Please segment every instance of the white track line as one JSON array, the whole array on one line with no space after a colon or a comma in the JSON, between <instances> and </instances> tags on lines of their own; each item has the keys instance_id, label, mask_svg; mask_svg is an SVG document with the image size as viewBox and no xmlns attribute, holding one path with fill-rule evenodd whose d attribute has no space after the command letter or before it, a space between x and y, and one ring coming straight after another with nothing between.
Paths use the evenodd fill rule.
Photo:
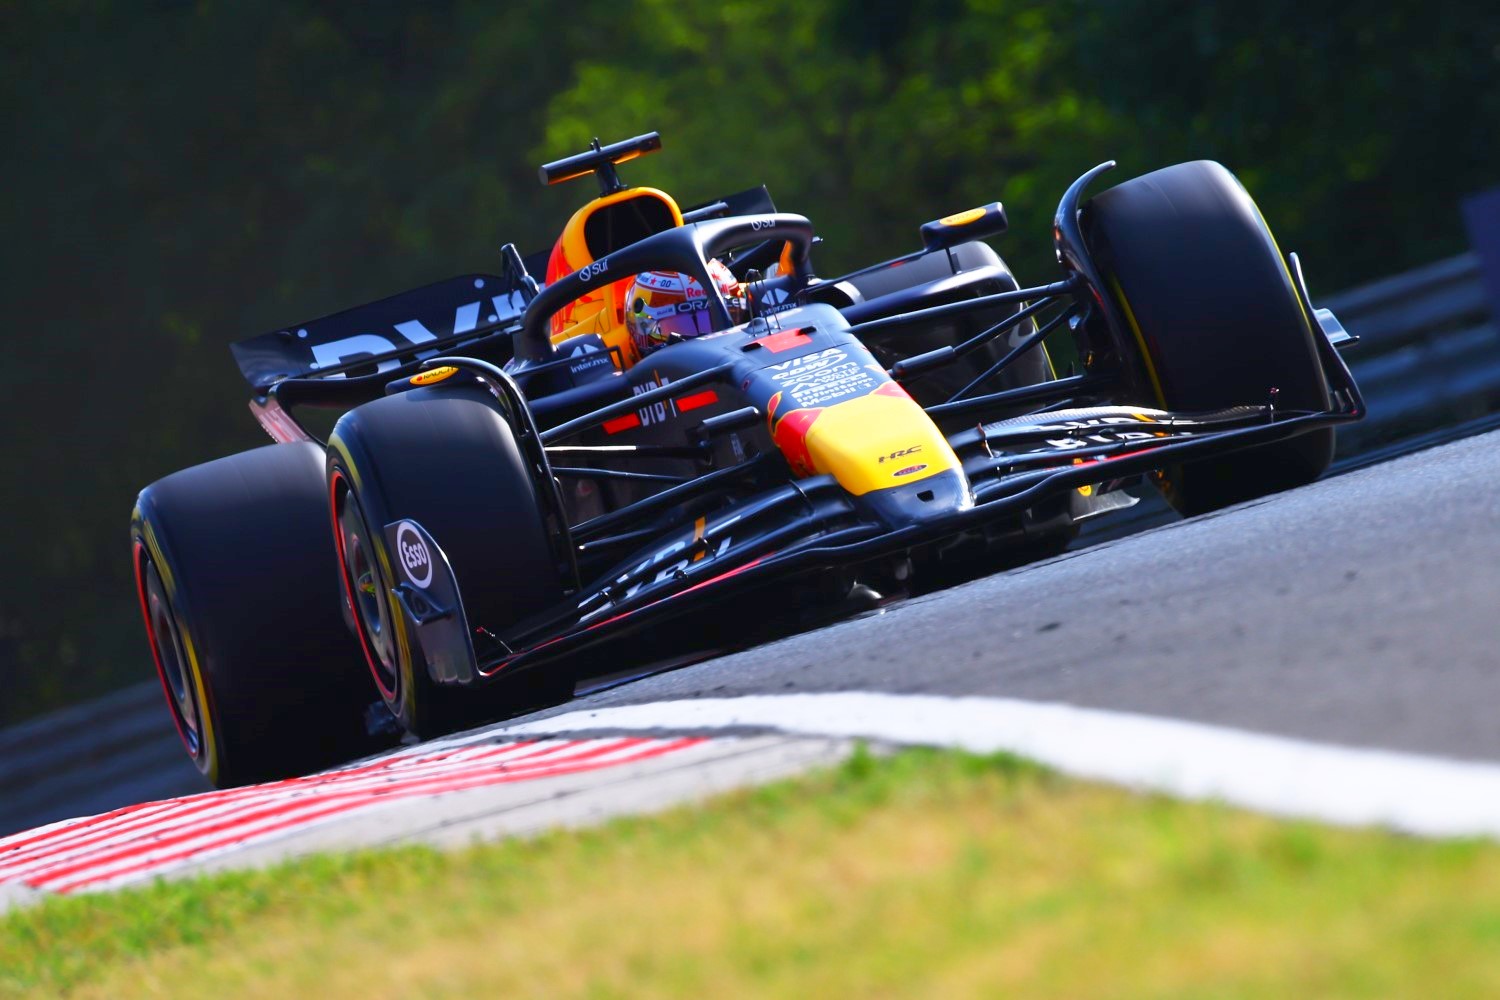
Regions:
<instances>
[{"instance_id":1,"label":"white track line","mask_svg":"<svg viewBox=\"0 0 1500 1000\"><path fill-rule=\"evenodd\" d=\"M765 728L791 733L872 739L904 744L954 747L977 752L1008 751L1074 775L1195 799L1211 799L1279 815L1309 818L1342 825L1380 825L1427 836L1500 836L1500 766L1390 751L1351 748L1158 717L1057 704L979 697L962 698L853 692L674 701L579 711L489 730L487 738L604 731L709 731L735 727Z\"/></svg>"}]
</instances>

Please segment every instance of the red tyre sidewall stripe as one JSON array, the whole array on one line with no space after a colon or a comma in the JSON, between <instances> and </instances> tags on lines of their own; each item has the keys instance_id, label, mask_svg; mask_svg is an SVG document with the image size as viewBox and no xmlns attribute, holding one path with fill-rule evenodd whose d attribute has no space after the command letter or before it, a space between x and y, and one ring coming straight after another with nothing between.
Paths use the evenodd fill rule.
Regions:
<instances>
[{"instance_id":1,"label":"red tyre sidewall stripe","mask_svg":"<svg viewBox=\"0 0 1500 1000\"><path fill-rule=\"evenodd\" d=\"M143 572L144 560L148 554L141 540L137 538L134 543L134 571L136 587L153 660L174 725L182 742L190 757L196 763L207 750L202 733L199 734L199 752L194 754L186 730L160 658L159 642L151 619Z\"/></svg>"},{"instance_id":2,"label":"red tyre sidewall stripe","mask_svg":"<svg viewBox=\"0 0 1500 1000\"><path fill-rule=\"evenodd\" d=\"M398 692L387 687L368 640L363 619L354 593L339 516L338 503L338 485L342 481L347 485L349 500L353 502L353 492L342 470L335 468L330 478L330 512L340 567L340 577L359 641L368 666L387 705L395 703ZM360 520L368 533L370 529L361 512ZM395 669L399 678L399 664Z\"/></svg>"}]
</instances>

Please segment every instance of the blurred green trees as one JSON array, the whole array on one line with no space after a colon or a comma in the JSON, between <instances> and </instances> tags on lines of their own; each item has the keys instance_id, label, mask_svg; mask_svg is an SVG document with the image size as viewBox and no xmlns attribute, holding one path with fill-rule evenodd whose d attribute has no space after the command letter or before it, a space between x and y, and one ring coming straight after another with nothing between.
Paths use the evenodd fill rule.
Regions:
<instances>
[{"instance_id":1,"label":"blurred green trees","mask_svg":"<svg viewBox=\"0 0 1500 1000\"><path fill-rule=\"evenodd\" d=\"M1217 157L1242 176L1288 248L1303 252L1316 295L1462 250L1457 198L1500 182L1500 8L1397 0L1383 4L1184 3L1167 0L798 3L794 0L479 3L253 4L71 2L0 5L4 259L5 465L0 561L7 569L0 611L1 722L151 676L132 601L124 523L137 488L174 469L261 442L227 349L229 341L463 271L494 269L502 242L542 249L587 191L537 186L535 164L604 140L660 129L665 153L626 167L627 180L665 187L688 204L764 181L784 208L810 215L827 240L818 259L825 274L911 248L918 222L998 197L1014 225L999 247L1026 278L1050 266L1048 226L1059 192L1079 172L1108 157L1120 160L1120 178L1184 158Z\"/></svg>"}]
</instances>

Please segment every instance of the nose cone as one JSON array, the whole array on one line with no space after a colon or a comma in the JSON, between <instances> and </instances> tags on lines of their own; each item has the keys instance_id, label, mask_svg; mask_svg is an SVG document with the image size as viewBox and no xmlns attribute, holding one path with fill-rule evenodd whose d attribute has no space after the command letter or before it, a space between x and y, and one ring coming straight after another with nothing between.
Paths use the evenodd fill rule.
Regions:
<instances>
[{"instance_id":1,"label":"nose cone","mask_svg":"<svg viewBox=\"0 0 1500 1000\"><path fill-rule=\"evenodd\" d=\"M899 385L887 381L870 394L826 408L806 428L804 446L816 470L833 474L846 491L858 498L878 493L915 497L924 491L917 486L948 474L945 481L959 483L962 495L969 494L960 463L944 436L922 409ZM934 494L950 490L932 486ZM928 505L935 500L916 501Z\"/></svg>"},{"instance_id":2,"label":"nose cone","mask_svg":"<svg viewBox=\"0 0 1500 1000\"><path fill-rule=\"evenodd\" d=\"M876 490L854 498L856 507L866 514L895 529L918 523L972 507L974 500L968 481L961 469L946 469L919 482Z\"/></svg>"}]
</instances>

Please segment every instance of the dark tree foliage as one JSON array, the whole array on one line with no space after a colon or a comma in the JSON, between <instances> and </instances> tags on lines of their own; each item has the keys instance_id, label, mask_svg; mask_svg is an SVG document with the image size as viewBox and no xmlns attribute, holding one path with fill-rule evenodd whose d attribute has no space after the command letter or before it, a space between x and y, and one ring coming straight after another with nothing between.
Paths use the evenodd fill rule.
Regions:
<instances>
[{"instance_id":1,"label":"dark tree foliage","mask_svg":"<svg viewBox=\"0 0 1500 1000\"><path fill-rule=\"evenodd\" d=\"M1330 291L1462 250L1459 198L1499 183L1496 123L1500 123L1500 6L1400 0L1371 4L1312 4L1282 0L1213 4L1139 0L1129 3L1086 4L1074 45L1088 86L1112 114L1135 122L1134 141L1119 154L1135 163L1205 156L1221 160L1237 172L1261 204L1285 248L1298 249L1312 265L1315 290Z\"/></svg>"},{"instance_id":2,"label":"dark tree foliage","mask_svg":"<svg viewBox=\"0 0 1500 1000\"><path fill-rule=\"evenodd\" d=\"M463 271L492 269L501 243L545 247L586 190L537 187L535 163L603 139L661 129L667 151L628 167L627 178L668 188L687 204L765 181L784 207L810 215L828 239L819 261L825 273L911 248L919 221L999 197L1014 223L1000 248L1026 277L1050 266L1047 226L1059 192L1080 171L1113 156L1123 177L1186 158L1218 157L1246 180L1288 248L1304 252L1316 292L1326 292L1463 250L1457 199L1500 182L1500 8L1396 0L1381 4L994 1L806 4L796 0L612 0L269 5L41 0L0 6L0 98L6 111L0 156L5 368L4 599L0 603L0 722L150 677L126 560L125 519L137 489L169 471L262 442L226 348L229 341Z\"/></svg>"}]
</instances>

